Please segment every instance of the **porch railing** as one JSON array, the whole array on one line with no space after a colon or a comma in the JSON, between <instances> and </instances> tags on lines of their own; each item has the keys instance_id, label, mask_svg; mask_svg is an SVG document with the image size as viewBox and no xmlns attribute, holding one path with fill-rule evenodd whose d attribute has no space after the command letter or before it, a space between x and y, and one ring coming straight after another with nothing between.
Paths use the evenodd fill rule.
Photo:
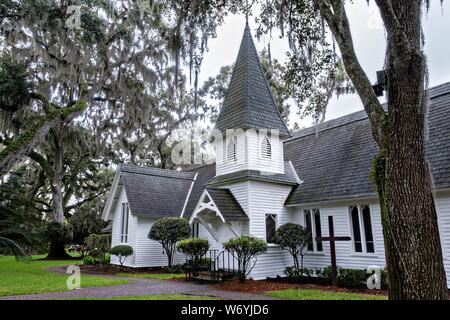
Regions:
<instances>
[{"instance_id":1,"label":"porch railing","mask_svg":"<svg viewBox=\"0 0 450 320\"><path fill-rule=\"evenodd\" d=\"M228 275L236 274L240 272L239 262L235 255L231 252L227 250L220 251L215 249L213 250L209 250L202 256L197 258L195 261L191 259L187 259L185 266L186 280L190 280L196 277L200 273L206 273L210 275L210 280L215 281L220 280L220 277Z\"/></svg>"}]
</instances>

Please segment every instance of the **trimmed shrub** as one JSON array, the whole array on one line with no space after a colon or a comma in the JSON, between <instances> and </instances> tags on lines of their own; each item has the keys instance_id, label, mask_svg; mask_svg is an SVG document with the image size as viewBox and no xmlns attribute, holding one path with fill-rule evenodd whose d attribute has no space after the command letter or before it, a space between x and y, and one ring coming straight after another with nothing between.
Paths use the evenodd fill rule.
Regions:
<instances>
[{"instance_id":1,"label":"trimmed shrub","mask_svg":"<svg viewBox=\"0 0 450 320\"><path fill-rule=\"evenodd\" d=\"M302 226L297 224L291 223L287 223L277 228L275 236L275 243L279 245L282 249L286 249L290 253L294 260L294 268L298 268L303 269L303 258L307 251L308 243L311 239L311 233L306 229ZM298 259L300 255L301 259L300 265Z\"/></svg>"},{"instance_id":2,"label":"trimmed shrub","mask_svg":"<svg viewBox=\"0 0 450 320\"><path fill-rule=\"evenodd\" d=\"M240 280L244 281L256 264L258 256L267 250L267 246L266 242L258 238L251 236L242 236L228 241L223 244L225 249L233 253L237 257L239 266Z\"/></svg>"},{"instance_id":3,"label":"trimmed shrub","mask_svg":"<svg viewBox=\"0 0 450 320\"><path fill-rule=\"evenodd\" d=\"M177 250L188 256L192 263L193 271L194 275L196 275L199 268L199 261L201 257L205 255L209 248L209 242L207 239L197 238L192 238L188 239L182 240L177 245Z\"/></svg>"},{"instance_id":4,"label":"trimmed shrub","mask_svg":"<svg viewBox=\"0 0 450 320\"><path fill-rule=\"evenodd\" d=\"M109 253L118 257L119 262L121 266L122 269L123 265L123 264L128 256L131 256L133 253L133 249L131 246L125 245L119 245L110 249Z\"/></svg>"},{"instance_id":5,"label":"trimmed shrub","mask_svg":"<svg viewBox=\"0 0 450 320\"><path fill-rule=\"evenodd\" d=\"M189 223L185 219L181 218L171 217L167 217L158 220L153 224L147 238L160 242L167 256L168 260L168 267L171 267L173 263L173 260L176 248L176 243L181 240L185 239L189 237L191 233L191 229Z\"/></svg>"}]
</instances>

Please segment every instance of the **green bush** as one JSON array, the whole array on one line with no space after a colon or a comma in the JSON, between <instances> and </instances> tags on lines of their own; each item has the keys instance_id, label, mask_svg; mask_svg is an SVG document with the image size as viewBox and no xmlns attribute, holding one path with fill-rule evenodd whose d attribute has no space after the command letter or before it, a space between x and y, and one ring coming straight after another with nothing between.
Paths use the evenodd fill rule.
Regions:
<instances>
[{"instance_id":1,"label":"green bush","mask_svg":"<svg viewBox=\"0 0 450 320\"><path fill-rule=\"evenodd\" d=\"M86 265L95 265L96 263L95 258L89 255L85 255L83 258L83 264Z\"/></svg>"},{"instance_id":2,"label":"green bush","mask_svg":"<svg viewBox=\"0 0 450 320\"><path fill-rule=\"evenodd\" d=\"M122 269L123 265L123 264L128 256L131 256L133 253L133 249L131 246L125 245L119 245L110 249L109 253L112 255L118 256L117 257L121 266Z\"/></svg>"},{"instance_id":3,"label":"green bush","mask_svg":"<svg viewBox=\"0 0 450 320\"><path fill-rule=\"evenodd\" d=\"M188 239L182 240L177 244L177 249L188 257L192 264L192 271L195 276L199 268L199 259L206 254L209 248L209 242L207 239L197 238L192 238Z\"/></svg>"},{"instance_id":4,"label":"green bush","mask_svg":"<svg viewBox=\"0 0 450 320\"><path fill-rule=\"evenodd\" d=\"M240 277L241 281L244 281L256 264L258 256L267 250L267 246L266 242L258 238L251 236L242 236L228 241L223 244L225 249L233 253L236 257L238 261Z\"/></svg>"},{"instance_id":5,"label":"green bush","mask_svg":"<svg viewBox=\"0 0 450 320\"><path fill-rule=\"evenodd\" d=\"M348 288L362 288L366 287L366 281L368 277L366 270L362 269L357 269L339 268L338 271L338 285L339 287Z\"/></svg>"},{"instance_id":6,"label":"green bush","mask_svg":"<svg viewBox=\"0 0 450 320\"><path fill-rule=\"evenodd\" d=\"M311 239L311 233L306 229L302 226L297 224L291 223L287 223L277 228L275 236L275 243L279 245L282 249L286 249L290 253L294 260L294 268L303 268L303 258L307 251L308 244ZM299 255L301 257L301 261L299 265L298 259Z\"/></svg>"},{"instance_id":7,"label":"green bush","mask_svg":"<svg viewBox=\"0 0 450 320\"><path fill-rule=\"evenodd\" d=\"M93 257L95 261L95 264L99 264L101 266L106 262L107 254L109 250L111 239L111 234L92 234L86 238L87 247L89 251L89 255Z\"/></svg>"},{"instance_id":8,"label":"green bush","mask_svg":"<svg viewBox=\"0 0 450 320\"><path fill-rule=\"evenodd\" d=\"M178 264L170 267L163 267L162 270L163 273L167 273L178 274L183 273L183 269L182 265Z\"/></svg>"},{"instance_id":9,"label":"green bush","mask_svg":"<svg viewBox=\"0 0 450 320\"><path fill-rule=\"evenodd\" d=\"M171 217L167 217L158 220L154 223L148 235L148 238L156 241L160 242L167 256L168 260L168 267L171 267L173 263L173 260L176 248L176 243L181 240L185 239L189 237L191 233L191 229L189 224L186 220L182 218Z\"/></svg>"}]
</instances>

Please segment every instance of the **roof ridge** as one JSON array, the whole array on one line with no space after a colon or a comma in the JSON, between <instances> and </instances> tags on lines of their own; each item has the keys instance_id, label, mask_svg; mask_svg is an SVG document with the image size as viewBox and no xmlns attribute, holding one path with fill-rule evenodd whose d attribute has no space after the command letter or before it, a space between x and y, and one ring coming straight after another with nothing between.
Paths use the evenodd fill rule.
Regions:
<instances>
[{"instance_id":1,"label":"roof ridge","mask_svg":"<svg viewBox=\"0 0 450 320\"><path fill-rule=\"evenodd\" d=\"M146 170L147 168L158 171L164 171L172 173L182 174L193 173L189 172L179 171L171 169L166 169L151 167L147 167L135 165L121 164L119 167L120 172L124 172L133 174L150 176L154 176L167 178L185 180L193 181L194 177L190 178L179 176L180 177L169 176L161 174L159 174L155 172L138 172L134 171L126 170L126 166L132 166L137 167L137 168ZM125 171L124 169L125 166Z\"/></svg>"}]
</instances>

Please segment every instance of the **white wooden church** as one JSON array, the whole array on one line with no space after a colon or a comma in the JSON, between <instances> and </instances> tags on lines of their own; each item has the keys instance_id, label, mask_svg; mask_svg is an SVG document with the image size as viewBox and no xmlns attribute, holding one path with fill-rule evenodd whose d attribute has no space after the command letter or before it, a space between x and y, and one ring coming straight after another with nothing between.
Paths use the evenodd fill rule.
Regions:
<instances>
[{"instance_id":1,"label":"white wooden church","mask_svg":"<svg viewBox=\"0 0 450 320\"><path fill-rule=\"evenodd\" d=\"M208 238L212 249L223 251L222 243L238 235L253 235L267 241L269 248L259 259L249 277L255 280L284 275L284 268L294 265L291 256L271 242L276 228L287 222L301 224L310 230L314 236L328 236L328 217L333 216L335 236L351 236L351 241L336 242L337 266L352 268L366 268L373 265L385 267L385 255L379 205L373 184L368 177L372 159L379 151L372 137L369 122L364 110L322 124L315 128L309 128L290 134L278 111L263 73L248 24L244 32L228 92L215 128L225 133L228 129L242 129L215 142L216 164L200 166L186 171L165 170L156 168L124 165L118 167L102 217L112 223L112 245L125 244L134 247L134 255L126 259L125 265L136 268L164 266L168 262L160 244L147 238L151 226L158 218L170 216L183 217L191 223L193 236ZM430 99L426 153L432 175L448 284L450 279L450 82L428 90ZM305 258L305 267L322 268L330 265L329 243L312 240ZM185 257L178 253L175 263L184 263ZM113 257L112 264L119 264Z\"/></svg>"}]
</instances>

